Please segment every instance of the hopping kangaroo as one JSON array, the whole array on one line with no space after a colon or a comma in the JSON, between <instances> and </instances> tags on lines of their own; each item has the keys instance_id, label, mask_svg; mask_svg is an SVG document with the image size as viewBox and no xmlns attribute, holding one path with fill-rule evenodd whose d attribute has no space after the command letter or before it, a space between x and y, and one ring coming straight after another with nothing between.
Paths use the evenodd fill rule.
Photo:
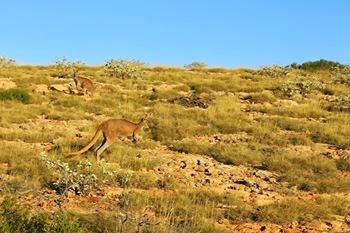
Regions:
<instances>
[{"instance_id":1,"label":"hopping kangaroo","mask_svg":"<svg viewBox=\"0 0 350 233\"><path fill-rule=\"evenodd\" d=\"M133 137L133 141L136 141L135 135L140 132L145 124L146 119L142 118L139 123L133 123L129 121L122 119L110 119L102 123L98 128L94 136L88 144L83 148L77 152L70 153L70 155L79 155L84 153L90 149L91 147L95 145L99 138L103 135L103 141L101 145L95 149L97 158L97 160L100 160L100 156L103 152L107 148L114 143L116 138L131 136Z\"/></svg>"},{"instance_id":2,"label":"hopping kangaroo","mask_svg":"<svg viewBox=\"0 0 350 233\"><path fill-rule=\"evenodd\" d=\"M89 79L84 77L81 77L77 76L77 72L73 72L73 79L75 84L78 91L83 90L84 92L84 94L90 93L90 96L93 96L95 92L95 86L93 82Z\"/></svg>"}]
</instances>

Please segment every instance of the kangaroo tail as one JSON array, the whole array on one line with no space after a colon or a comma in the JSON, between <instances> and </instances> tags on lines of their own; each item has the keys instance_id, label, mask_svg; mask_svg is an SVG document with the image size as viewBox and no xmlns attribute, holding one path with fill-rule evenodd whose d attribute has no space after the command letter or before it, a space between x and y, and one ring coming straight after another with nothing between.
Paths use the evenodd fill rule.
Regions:
<instances>
[{"instance_id":1,"label":"kangaroo tail","mask_svg":"<svg viewBox=\"0 0 350 233\"><path fill-rule=\"evenodd\" d=\"M70 153L69 155L79 155L84 153L90 149L97 141L100 136L102 135L102 131L99 127L95 134L91 140L85 147L80 150L79 151Z\"/></svg>"}]
</instances>

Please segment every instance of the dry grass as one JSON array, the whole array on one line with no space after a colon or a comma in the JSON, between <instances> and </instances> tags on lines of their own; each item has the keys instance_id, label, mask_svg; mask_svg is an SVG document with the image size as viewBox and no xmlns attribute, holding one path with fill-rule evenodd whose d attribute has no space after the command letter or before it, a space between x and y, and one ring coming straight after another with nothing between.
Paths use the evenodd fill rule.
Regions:
<instances>
[{"instance_id":1,"label":"dry grass","mask_svg":"<svg viewBox=\"0 0 350 233\"><path fill-rule=\"evenodd\" d=\"M187 70L175 67L145 67L142 78L121 80L106 77L102 67L84 67L81 73L98 83L97 96L90 98L51 91L45 95L30 93L32 100L26 104L13 100L0 100L0 163L7 166L0 174L8 179L1 180L1 194L14 195L18 192L38 191L47 184L47 170L41 163L38 155L44 142L53 146L49 154L54 158L65 161L74 166L77 161L65 159L66 153L82 147L90 140L98 124L111 117L126 118L135 122L150 112L148 124L141 141L136 144L129 142L117 142L103 154L106 162L119 164L114 179L108 181L110 185L125 188L125 192L118 197L118 202L109 203L111 211L94 215L78 215L79 221L91 231L100 232L118 232L122 227L125 232L209 232L222 232L226 231L216 223L224 218L230 222L265 221L280 224L293 221L329 220L333 214L345 215L350 203L337 197L334 192L350 192L350 178L342 175L350 168L348 157L337 160L324 156L317 148L319 142L338 152L350 150L350 117L349 112L342 112L328 106L339 104L330 100L346 95L349 88L346 83L334 83L329 72L309 72L301 70L292 70L287 76L272 78L247 69L232 70L219 68ZM241 197L232 193L224 193L209 189L180 190L176 177L156 176L154 170L165 161L152 152L162 145L175 151L209 156L222 163L250 167L259 163L263 168L278 174L280 182L286 182L285 189L316 193L322 195L313 203L289 197L283 201L264 206L257 211L255 207L244 204ZM60 84L73 83L70 79L53 78L54 68L43 66L16 66L0 74L0 78L9 78L29 93L32 86L38 84ZM310 79L314 83L323 82L327 84L327 90L312 88L304 93L287 96L281 92L281 87L287 83L294 83ZM189 95L193 92L207 100L210 106L206 109L190 108L170 103L171 98ZM216 134L231 135L249 135L248 139L229 142L209 142L198 138L212 139ZM90 152L88 158L98 175L103 176L103 171ZM128 213L134 217L124 226L121 218L113 213ZM145 225L139 223L144 221L142 214L148 207L153 214ZM248 99L240 99L241 94L249 95ZM224 205L227 209L217 208Z\"/></svg>"}]
</instances>

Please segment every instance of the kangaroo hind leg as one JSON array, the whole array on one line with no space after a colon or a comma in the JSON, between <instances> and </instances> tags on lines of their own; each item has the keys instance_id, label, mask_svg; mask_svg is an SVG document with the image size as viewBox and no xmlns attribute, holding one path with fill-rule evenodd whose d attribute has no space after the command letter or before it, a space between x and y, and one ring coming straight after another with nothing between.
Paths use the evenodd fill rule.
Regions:
<instances>
[{"instance_id":1,"label":"kangaroo hind leg","mask_svg":"<svg viewBox=\"0 0 350 233\"><path fill-rule=\"evenodd\" d=\"M103 134L103 139L101 144L94 149L94 152L98 152L96 151L98 150L105 144L107 140L105 136Z\"/></svg>"},{"instance_id":2,"label":"kangaroo hind leg","mask_svg":"<svg viewBox=\"0 0 350 233\"><path fill-rule=\"evenodd\" d=\"M110 146L111 143L108 142L108 140L104 140L100 147L98 148L96 154L98 162L100 160L100 156L104 151L106 149Z\"/></svg>"}]
</instances>

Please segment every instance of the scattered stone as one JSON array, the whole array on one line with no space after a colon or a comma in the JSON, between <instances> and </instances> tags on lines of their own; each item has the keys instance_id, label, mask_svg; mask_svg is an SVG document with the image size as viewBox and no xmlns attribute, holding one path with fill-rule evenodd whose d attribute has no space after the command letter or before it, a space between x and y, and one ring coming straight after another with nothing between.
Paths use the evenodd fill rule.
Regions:
<instances>
[{"instance_id":1,"label":"scattered stone","mask_svg":"<svg viewBox=\"0 0 350 233\"><path fill-rule=\"evenodd\" d=\"M206 178L208 179L204 179L202 182L202 184L206 185L204 184L210 184L211 183L210 179Z\"/></svg>"},{"instance_id":2,"label":"scattered stone","mask_svg":"<svg viewBox=\"0 0 350 233\"><path fill-rule=\"evenodd\" d=\"M208 176L211 176L211 174L208 168L205 168L204 170L204 174Z\"/></svg>"},{"instance_id":3,"label":"scattered stone","mask_svg":"<svg viewBox=\"0 0 350 233\"><path fill-rule=\"evenodd\" d=\"M181 161L180 163L180 167L181 169L185 169L187 166L186 162L185 161Z\"/></svg>"},{"instance_id":4,"label":"scattered stone","mask_svg":"<svg viewBox=\"0 0 350 233\"><path fill-rule=\"evenodd\" d=\"M327 221L325 223L328 227L332 228L333 224L331 222Z\"/></svg>"},{"instance_id":5,"label":"scattered stone","mask_svg":"<svg viewBox=\"0 0 350 233\"><path fill-rule=\"evenodd\" d=\"M272 183L276 183L276 179L274 174L268 171L263 170L260 170L256 171L252 174L255 176L262 179L262 180Z\"/></svg>"},{"instance_id":6,"label":"scattered stone","mask_svg":"<svg viewBox=\"0 0 350 233\"><path fill-rule=\"evenodd\" d=\"M197 168L196 166L194 170L197 172L204 172L205 171L205 167L202 165L198 165Z\"/></svg>"},{"instance_id":7,"label":"scattered stone","mask_svg":"<svg viewBox=\"0 0 350 233\"><path fill-rule=\"evenodd\" d=\"M209 176L213 176L214 177L218 175L215 169L213 168L205 168L204 173L205 175Z\"/></svg>"},{"instance_id":8,"label":"scattered stone","mask_svg":"<svg viewBox=\"0 0 350 233\"><path fill-rule=\"evenodd\" d=\"M208 108L209 105L207 101L201 98L199 95L193 93L189 96L183 96L177 97L168 101L171 103L178 104L182 105L186 107L195 107L204 108Z\"/></svg>"},{"instance_id":9,"label":"scattered stone","mask_svg":"<svg viewBox=\"0 0 350 233\"><path fill-rule=\"evenodd\" d=\"M209 137L209 142L212 143L234 143L247 142L252 138L248 134L244 132L245 133L235 134L217 134L210 138Z\"/></svg>"},{"instance_id":10,"label":"scattered stone","mask_svg":"<svg viewBox=\"0 0 350 233\"><path fill-rule=\"evenodd\" d=\"M248 181L244 179L237 179L233 181L235 182L234 183L243 185L249 187L253 185Z\"/></svg>"},{"instance_id":11,"label":"scattered stone","mask_svg":"<svg viewBox=\"0 0 350 233\"><path fill-rule=\"evenodd\" d=\"M350 225L350 215L348 215L344 217L344 222L349 225Z\"/></svg>"},{"instance_id":12,"label":"scattered stone","mask_svg":"<svg viewBox=\"0 0 350 233\"><path fill-rule=\"evenodd\" d=\"M242 100L249 100L253 98L253 96L251 94L247 93L240 93L239 98Z\"/></svg>"}]
</instances>

